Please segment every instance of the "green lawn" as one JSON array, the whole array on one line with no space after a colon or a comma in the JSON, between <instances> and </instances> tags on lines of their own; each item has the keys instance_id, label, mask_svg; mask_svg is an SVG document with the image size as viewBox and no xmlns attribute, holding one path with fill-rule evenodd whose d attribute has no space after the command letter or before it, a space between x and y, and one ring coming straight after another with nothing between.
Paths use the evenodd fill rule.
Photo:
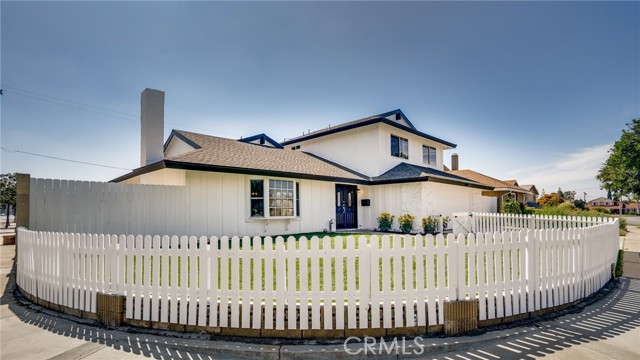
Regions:
<instances>
[{"instance_id":1,"label":"green lawn","mask_svg":"<svg viewBox=\"0 0 640 360\"><path fill-rule=\"evenodd\" d=\"M266 260L264 260L250 258L250 281L249 288L253 291L253 287L254 266L262 266L262 274L261 288L266 289L264 276L265 272ZM353 236L357 238L360 234L316 233L288 235L292 236L298 240L303 236L310 238L314 236L323 237L328 235L331 239L331 245L333 249L335 245L335 238L338 236ZM428 271L423 280L423 286L437 284L437 259L434 254L434 268L432 273ZM167 274L165 275L162 268L162 259L160 259L160 286L162 286L162 279L167 279L169 286L171 286L172 273L171 256L169 256ZM423 266L426 270L427 261L426 257L416 257L412 263L413 279L413 287L416 287L416 266L418 261L422 261ZM336 278L335 274L336 266L336 259L331 257L331 291L336 291ZM319 263L318 268L320 272L319 287L320 291L324 291L324 259L319 259ZM312 269L311 260L307 258L307 282L308 290L311 290L312 285ZM396 286L394 282L394 259L390 259L389 269L390 273L390 288L395 290ZM300 290L301 286L300 271L300 259L296 259L296 290ZM181 273L182 259L178 257L177 268L177 275L178 287L180 287L183 279ZM240 289L243 285L243 266L241 258L238 266L239 272L238 277ZM397 285L402 288L405 287L404 281L405 275L405 265L406 257L401 257L401 267L403 283ZM273 273L273 288L277 290L276 287L277 271L276 260L273 259L272 265ZM379 268L379 291L382 291L382 274L383 268L382 259L379 259L378 270ZM231 290L232 286L232 264L228 263L227 274L228 272L228 289ZM445 282L444 286L448 286L447 280L448 276L448 256L446 253L444 258L445 264ZM357 276L360 264L356 258L355 269L356 275L355 282L358 289L360 288L359 280ZM510 257L511 254L507 252L503 255L507 258L501 261L503 265L505 260L509 263L509 268L512 268ZM343 276L343 284L344 290L347 290L348 274L345 272ZM295 243L285 242L285 249L292 245L299 249L299 244L297 240ZM221 284L221 265L218 261L218 284ZM469 258L467 254L465 258L465 273L468 274L468 268ZM136 257L132 256L134 276L136 271ZM144 278L145 259L142 259L143 263L141 265L142 277ZM153 256L150 256L150 271L153 272ZM343 269L347 269L347 259L343 259ZM189 273L186 278L188 286L191 286ZM371 235L363 235L367 238L367 243L370 244ZM412 244L415 244L416 236L411 236ZM200 260L198 258L197 271L200 272ZM319 249L324 249L322 240L319 244ZM474 282L478 283L478 275L476 272ZM346 249L347 242L343 241L343 248ZM494 269L494 276L497 275L498 269ZM404 237L400 242L404 247ZM129 261L129 257L126 257L125 264ZM261 248L264 249L264 243L261 243ZM357 240L354 247L358 248ZM287 271L288 263L284 265ZM465 275L467 285L469 280ZM125 277L127 271L129 270L125 268ZM518 252L517 259L521 256ZM475 259L477 264L479 259ZM390 246L393 247L393 241ZM425 237L422 241L426 241ZM275 240L273 244L275 247Z\"/></svg>"}]
</instances>

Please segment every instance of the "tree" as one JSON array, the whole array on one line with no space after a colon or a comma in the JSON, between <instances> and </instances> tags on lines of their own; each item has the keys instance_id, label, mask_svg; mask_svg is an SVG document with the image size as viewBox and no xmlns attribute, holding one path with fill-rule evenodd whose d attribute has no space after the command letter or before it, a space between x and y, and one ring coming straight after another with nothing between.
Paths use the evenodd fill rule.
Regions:
<instances>
[{"instance_id":1,"label":"tree","mask_svg":"<svg viewBox=\"0 0 640 360\"><path fill-rule=\"evenodd\" d=\"M609 151L609 156L598 173L597 178L601 183L601 188L610 190L616 199L622 196L639 199L640 197L640 118L634 120L627 124L627 128L622 130L622 134L619 140L617 140ZM640 205L640 200L636 200L639 207Z\"/></svg>"},{"instance_id":2,"label":"tree","mask_svg":"<svg viewBox=\"0 0 640 360\"><path fill-rule=\"evenodd\" d=\"M537 199L537 203L542 207L549 206L556 206L563 203L564 202L562 198L556 193L552 193L544 195Z\"/></svg>"},{"instance_id":3,"label":"tree","mask_svg":"<svg viewBox=\"0 0 640 360\"><path fill-rule=\"evenodd\" d=\"M608 189L607 192L607 199L612 200L612 194L610 189Z\"/></svg>"},{"instance_id":4,"label":"tree","mask_svg":"<svg viewBox=\"0 0 640 360\"><path fill-rule=\"evenodd\" d=\"M574 199L573 205L577 208L581 210L586 210L587 208L587 204L584 200L580 199L576 199L575 201Z\"/></svg>"},{"instance_id":5,"label":"tree","mask_svg":"<svg viewBox=\"0 0 640 360\"><path fill-rule=\"evenodd\" d=\"M15 207L16 203L16 174L6 173L8 174L0 174L0 204L5 205L7 209L6 217L6 221L5 228L9 228L9 219L10 207Z\"/></svg>"},{"instance_id":6,"label":"tree","mask_svg":"<svg viewBox=\"0 0 640 360\"><path fill-rule=\"evenodd\" d=\"M560 198L564 199L564 193L559 186L557 193L557 194Z\"/></svg>"}]
</instances>

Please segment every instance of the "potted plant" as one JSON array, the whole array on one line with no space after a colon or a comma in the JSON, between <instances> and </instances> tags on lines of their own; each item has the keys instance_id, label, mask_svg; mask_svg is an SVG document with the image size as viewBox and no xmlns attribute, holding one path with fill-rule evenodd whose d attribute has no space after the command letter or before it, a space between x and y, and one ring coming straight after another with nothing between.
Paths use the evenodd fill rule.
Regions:
<instances>
[{"instance_id":1,"label":"potted plant","mask_svg":"<svg viewBox=\"0 0 640 360\"><path fill-rule=\"evenodd\" d=\"M391 230L394 216L389 214L389 213L384 212L377 217L378 226L378 230L382 232L388 232Z\"/></svg>"},{"instance_id":2,"label":"potted plant","mask_svg":"<svg viewBox=\"0 0 640 360\"><path fill-rule=\"evenodd\" d=\"M398 218L399 226L400 224L400 229L403 233L407 234L413 229L415 217L410 215L411 214L404 214Z\"/></svg>"},{"instance_id":3,"label":"potted plant","mask_svg":"<svg viewBox=\"0 0 640 360\"><path fill-rule=\"evenodd\" d=\"M443 232L447 229L450 221L450 217L448 216L444 216L442 219L442 226Z\"/></svg>"},{"instance_id":4,"label":"potted plant","mask_svg":"<svg viewBox=\"0 0 640 360\"><path fill-rule=\"evenodd\" d=\"M437 234L438 227L439 221L436 217L428 216L430 217L424 218L422 219L422 223L423 229L425 234L433 234L433 235Z\"/></svg>"}]
</instances>

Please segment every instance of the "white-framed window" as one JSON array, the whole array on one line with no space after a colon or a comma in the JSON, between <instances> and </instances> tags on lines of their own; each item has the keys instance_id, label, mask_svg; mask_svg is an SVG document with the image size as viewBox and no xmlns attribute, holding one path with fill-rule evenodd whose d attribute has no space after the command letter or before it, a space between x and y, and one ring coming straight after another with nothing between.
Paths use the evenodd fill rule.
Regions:
<instances>
[{"instance_id":1,"label":"white-framed window","mask_svg":"<svg viewBox=\"0 0 640 360\"><path fill-rule=\"evenodd\" d=\"M409 158L408 140L399 136L391 135L391 147L390 152L391 156L407 159Z\"/></svg>"},{"instance_id":2,"label":"white-framed window","mask_svg":"<svg viewBox=\"0 0 640 360\"><path fill-rule=\"evenodd\" d=\"M423 164L426 164L434 166L437 164L437 155L436 150L435 148L423 145L422 148L423 160Z\"/></svg>"},{"instance_id":3,"label":"white-framed window","mask_svg":"<svg viewBox=\"0 0 640 360\"><path fill-rule=\"evenodd\" d=\"M300 187L299 182L292 180L287 180L264 178L254 179L249 179L250 203L250 217L263 217L267 218L290 217L300 217L300 202L299 193Z\"/></svg>"}]
</instances>

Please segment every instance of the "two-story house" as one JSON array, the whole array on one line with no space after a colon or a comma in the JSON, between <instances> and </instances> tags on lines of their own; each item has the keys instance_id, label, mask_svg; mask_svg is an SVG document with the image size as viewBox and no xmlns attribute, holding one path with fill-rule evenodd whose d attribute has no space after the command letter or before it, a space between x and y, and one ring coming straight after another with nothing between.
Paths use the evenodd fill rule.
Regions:
<instances>
[{"instance_id":1,"label":"two-story house","mask_svg":"<svg viewBox=\"0 0 640 360\"><path fill-rule=\"evenodd\" d=\"M626 208L626 204L614 199L610 199L603 197L598 198L594 199L588 201L588 205L591 207L600 207L608 209L611 213L616 214L624 213L624 209Z\"/></svg>"},{"instance_id":2,"label":"two-story house","mask_svg":"<svg viewBox=\"0 0 640 360\"><path fill-rule=\"evenodd\" d=\"M342 229L373 229L377 227L377 218L383 211L395 215L410 214L416 217L414 229L419 230L421 218L428 216L450 216L455 212L480 211L495 211L495 198L482 196L482 192L493 188L472 180L443 171L443 152L457 145L418 130L400 110L372 116L316 131L279 143L264 134L238 139L231 139L173 129L167 140L163 140L164 114L164 92L147 89L142 94L141 133L141 167L112 181L126 183L186 186L189 195L185 209L190 212L196 233L235 235L257 235L294 233ZM206 228L198 229L199 224L207 224Z\"/></svg>"}]
</instances>

